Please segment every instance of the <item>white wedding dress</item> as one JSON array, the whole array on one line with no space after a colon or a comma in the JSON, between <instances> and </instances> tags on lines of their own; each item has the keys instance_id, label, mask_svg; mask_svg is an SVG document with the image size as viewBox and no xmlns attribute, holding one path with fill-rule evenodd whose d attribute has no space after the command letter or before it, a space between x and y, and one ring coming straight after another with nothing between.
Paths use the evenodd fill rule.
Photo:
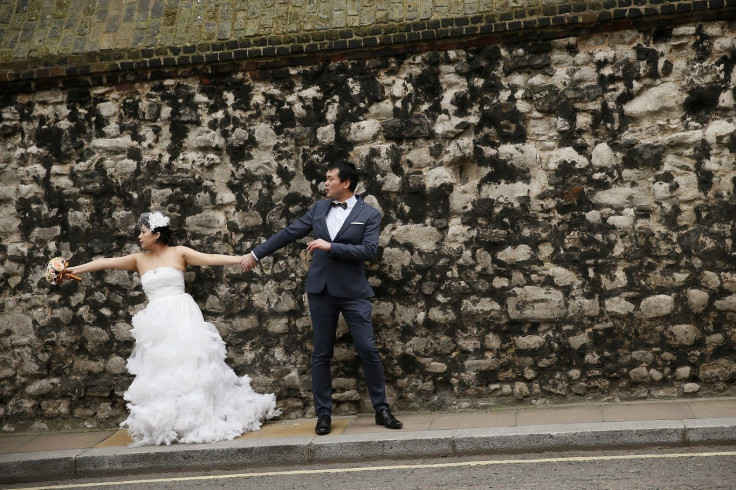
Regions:
<instances>
[{"instance_id":1,"label":"white wedding dress","mask_svg":"<svg viewBox=\"0 0 736 490\"><path fill-rule=\"evenodd\" d=\"M274 394L258 394L252 390L249 376L238 377L224 361L226 354L225 344L213 324L204 321L201 311L191 296L184 291L184 273L175 267L166 266L147 271L141 276L141 283L149 301L146 308L135 315L132 321L136 345L127 363L128 372L136 376L124 395L130 414L120 427L127 427L135 446L181 443L204 443L232 439L245 432L258 430L263 420L279 415Z\"/></svg>"}]
</instances>

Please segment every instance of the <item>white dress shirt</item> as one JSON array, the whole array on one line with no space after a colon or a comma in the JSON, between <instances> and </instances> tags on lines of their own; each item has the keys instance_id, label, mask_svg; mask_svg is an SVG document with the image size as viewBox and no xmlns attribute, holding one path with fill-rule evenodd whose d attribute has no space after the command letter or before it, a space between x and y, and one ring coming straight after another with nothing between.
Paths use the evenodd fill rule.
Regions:
<instances>
[{"instance_id":1,"label":"white dress shirt","mask_svg":"<svg viewBox=\"0 0 736 490\"><path fill-rule=\"evenodd\" d=\"M346 201L347 207L345 210L340 206L332 206L326 218L326 222L331 240L333 240L341 228L357 201L357 199L354 194Z\"/></svg>"}]
</instances>

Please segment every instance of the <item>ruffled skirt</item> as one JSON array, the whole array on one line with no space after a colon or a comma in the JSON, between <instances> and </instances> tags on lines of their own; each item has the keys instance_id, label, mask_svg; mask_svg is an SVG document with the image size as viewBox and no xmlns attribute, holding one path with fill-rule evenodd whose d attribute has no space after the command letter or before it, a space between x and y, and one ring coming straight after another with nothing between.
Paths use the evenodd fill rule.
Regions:
<instances>
[{"instance_id":1,"label":"ruffled skirt","mask_svg":"<svg viewBox=\"0 0 736 490\"><path fill-rule=\"evenodd\" d=\"M224 343L213 324L205 322L197 304L189 294L183 293L154 300L133 317L133 335L137 343L127 363L128 372L136 376L124 396L130 413L121 426L127 427L135 446L179 443L205 443L232 439L246 432L259 429L263 420L279 415L274 394L259 394L252 390L249 376L238 377L225 362L226 351Z\"/></svg>"}]
</instances>

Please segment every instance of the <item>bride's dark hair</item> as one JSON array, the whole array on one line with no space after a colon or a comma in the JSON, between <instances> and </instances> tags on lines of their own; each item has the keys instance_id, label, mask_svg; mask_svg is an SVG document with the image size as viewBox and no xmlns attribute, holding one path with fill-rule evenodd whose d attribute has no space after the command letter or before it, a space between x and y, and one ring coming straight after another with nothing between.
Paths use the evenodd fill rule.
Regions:
<instances>
[{"instance_id":1,"label":"bride's dark hair","mask_svg":"<svg viewBox=\"0 0 736 490\"><path fill-rule=\"evenodd\" d=\"M137 228L141 229L141 226L145 226L150 229L154 233L160 233L159 237L156 242L156 243L165 245L169 245L172 236L171 229L169 225L163 226L158 226L154 229L151 229L150 218L153 213L147 212L141 215L137 224Z\"/></svg>"}]
</instances>

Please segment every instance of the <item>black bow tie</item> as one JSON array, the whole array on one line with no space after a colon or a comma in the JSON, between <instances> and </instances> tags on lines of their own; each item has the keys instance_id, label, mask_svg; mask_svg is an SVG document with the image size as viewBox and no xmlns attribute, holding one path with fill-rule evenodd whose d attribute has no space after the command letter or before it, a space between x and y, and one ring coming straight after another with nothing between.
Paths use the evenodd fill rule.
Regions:
<instances>
[{"instance_id":1,"label":"black bow tie","mask_svg":"<svg viewBox=\"0 0 736 490\"><path fill-rule=\"evenodd\" d=\"M335 200L334 199L331 203L331 206L334 207L338 206L344 208L342 209L347 209L347 202L342 202Z\"/></svg>"}]
</instances>

